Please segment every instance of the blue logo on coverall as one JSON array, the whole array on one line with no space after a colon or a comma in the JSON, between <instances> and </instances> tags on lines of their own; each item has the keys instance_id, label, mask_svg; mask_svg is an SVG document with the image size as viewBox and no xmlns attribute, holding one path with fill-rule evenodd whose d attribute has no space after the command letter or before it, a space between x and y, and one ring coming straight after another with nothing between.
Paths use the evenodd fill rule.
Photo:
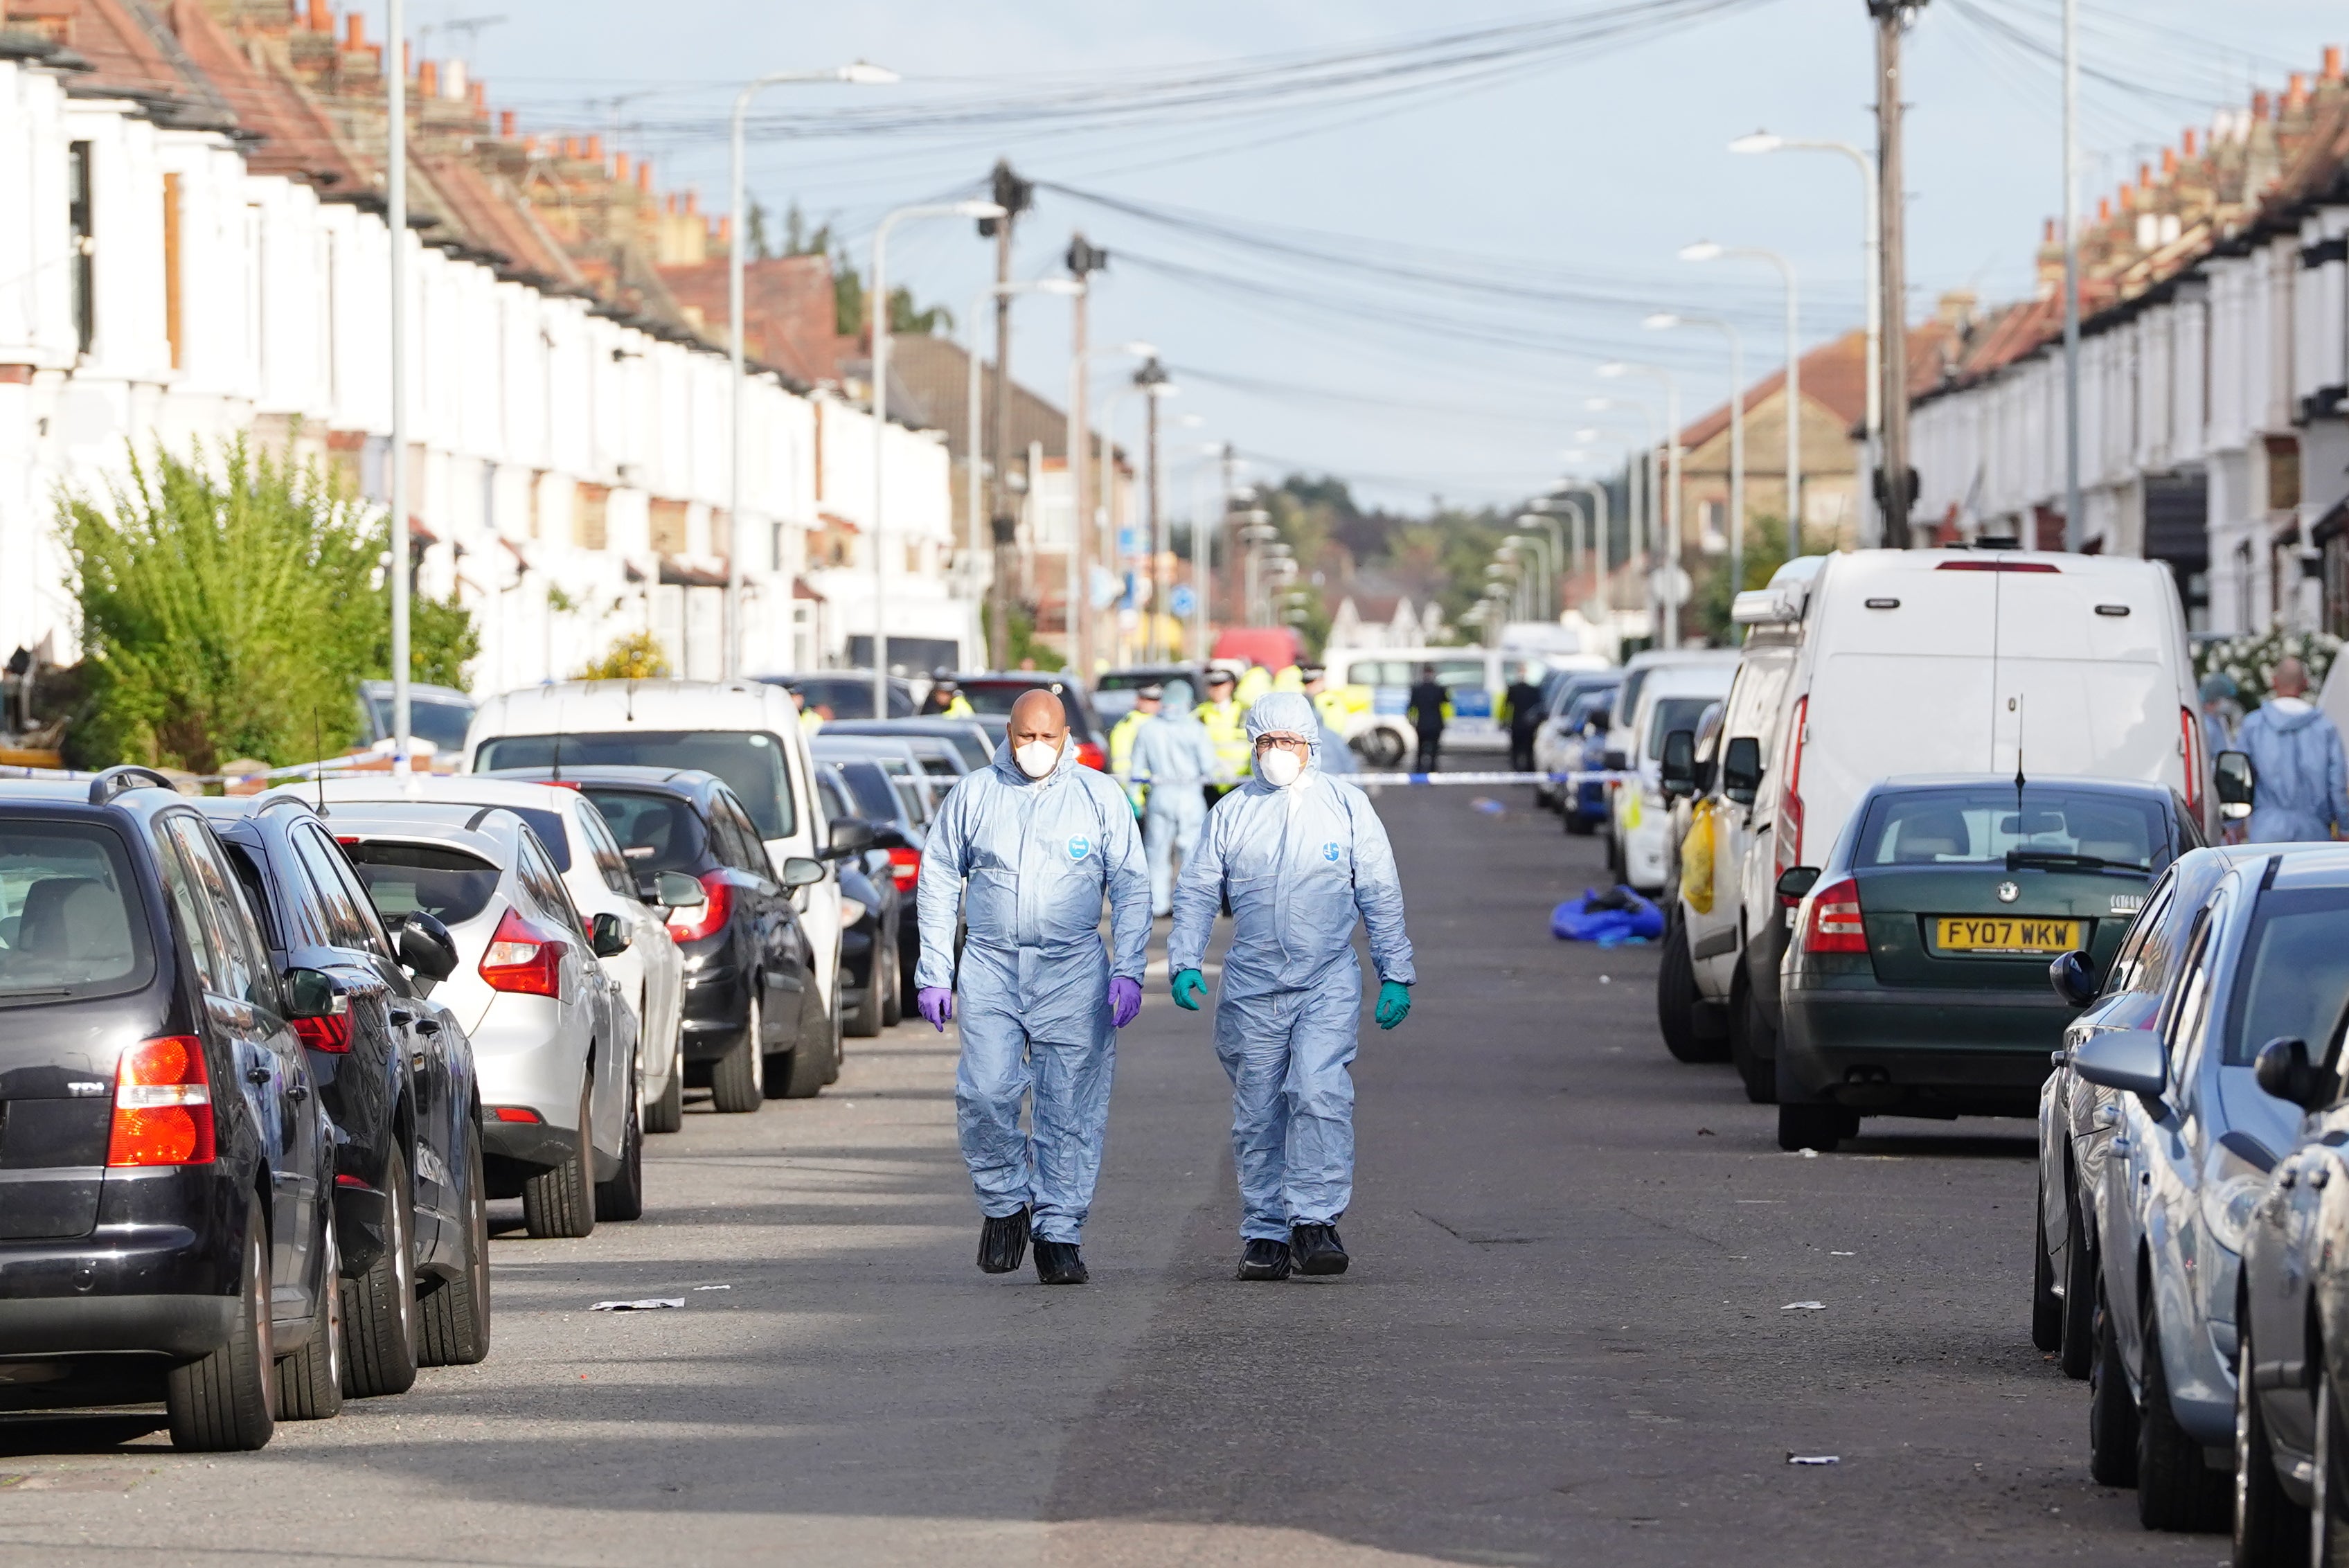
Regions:
<instances>
[{"instance_id":1,"label":"blue logo on coverall","mask_svg":"<svg viewBox=\"0 0 2349 1568\"><path fill-rule=\"evenodd\" d=\"M1090 840L1083 835L1071 836L1067 844L1067 854L1072 862L1083 859L1089 852L1091 847Z\"/></svg>"},{"instance_id":2,"label":"blue logo on coverall","mask_svg":"<svg viewBox=\"0 0 2349 1568\"><path fill-rule=\"evenodd\" d=\"M1340 859L1341 851L1339 844L1333 840L1325 844L1322 852L1325 860L1334 863Z\"/></svg>"}]
</instances>

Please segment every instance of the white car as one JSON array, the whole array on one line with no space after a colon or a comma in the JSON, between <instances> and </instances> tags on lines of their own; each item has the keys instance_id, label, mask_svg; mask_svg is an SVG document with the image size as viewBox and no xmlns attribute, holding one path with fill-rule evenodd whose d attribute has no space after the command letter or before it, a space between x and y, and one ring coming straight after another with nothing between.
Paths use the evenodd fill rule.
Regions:
<instances>
[{"instance_id":1,"label":"white car","mask_svg":"<svg viewBox=\"0 0 2349 1568\"><path fill-rule=\"evenodd\" d=\"M1733 656L1698 662L1662 665L1648 671L1636 694L1637 707L1630 721L1627 770L1637 776L1611 785L1612 846L1619 879L1638 891L1652 895L1665 888L1671 867L1671 805L1661 790L1660 766L1664 739L1674 731L1696 729L1705 710L1726 697L1735 670Z\"/></svg>"},{"instance_id":2,"label":"white car","mask_svg":"<svg viewBox=\"0 0 2349 1568\"><path fill-rule=\"evenodd\" d=\"M585 1237L598 1220L634 1220L641 1214L641 1075L635 1015L598 959L616 953L628 941L628 927L615 914L582 917L535 832L513 810L445 802L329 802L326 818L386 920L399 919L420 909L446 925L459 955L458 967L434 992L432 1000L455 1013L472 1044L481 1097L485 1165L492 1197L522 1197L529 1234L541 1237Z\"/></svg>"},{"instance_id":3,"label":"white car","mask_svg":"<svg viewBox=\"0 0 2349 1568\"><path fill-rule=\"evenodd\" d=\"M432 801L510 809L530 825L552 857L572 900L585 918L614 914L630 935L626 948L601 961L636 1016L645 1085L644 1126L647 1132L673 1133L681 1127L683 1076L680 1052L684 963L659 910L647 907L619 845L600 814L575 790L490 777L376 774L334 781L305 792L306 799L322 795L326 803Z\"/></svg>"},{"instance_id":4,"label":"white car","mask_svg":"<svg viewBox=\"0 0 2349 1568\"><path fill-rule=\"evenodd\" d=\"M706 771L726 783L751 816L780 881L784 862L796 857L822 861L829 869L830 826L812 785L813 769L796 707L785 688L762 682L649 680L565 682L519 690L486 699L469 732L464 772L483 774L505 768L557 769L564 763L650 766ZM835 874L792 894L810 946L817 990L833 1034L833 1060L840 1054L842 898Z\"/></svg>"}]
</instances>

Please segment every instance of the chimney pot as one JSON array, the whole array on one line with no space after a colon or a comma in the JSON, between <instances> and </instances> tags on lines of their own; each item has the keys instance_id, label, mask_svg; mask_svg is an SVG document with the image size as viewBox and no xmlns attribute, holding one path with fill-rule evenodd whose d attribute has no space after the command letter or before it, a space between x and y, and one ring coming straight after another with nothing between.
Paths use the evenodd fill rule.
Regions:
<instances>
[{"instance_id":1,"label":"chimney pot","mask_svg":"<svg viewBox=\"0 0 2349 1568\"><path fill-rule=\"evenodd\" d=\"M2138 187L2142 190L2150 190L2153 181L2151 163L2141 162L2137 181Z\"/></svg>"},{"instance_id":2,"label":"chimney pot","mask_svg":"<svg viewBox=\"0 0 2349 1568\"><path fill-rule=\"evenodd\" d=\"M2344 75L2343 49L2341 46L2325 46L2323 54L2323 77L2325 81L2339 82Z\"/></svg>"},{"instance_id":3,"label":"chimney pot","mask_svg":"<svg viewBox=\"0 0 2349 1568\"><path fill-rule=\"evenodd\" d=\"M2183 133L2182 151L2186 157L2194 157L2197 151L2198 133L2194 129L2189 128Z\"/></svg>"},{"instance_id":4,"label":"chimney pot","mask_svg":"<svg viewBox=\"0 0 2349 1568\"><path fill-rule=\"evenodd\" d=\"M516 129L516 112L511 109L499 111L499 134L502 139L511 140L514 137Z\"/></svg>"},{"instance_id":5,"label":"chimney pot","mask_svg":"<svg viewBox=\"0 0 2349 1568\"><path fill-rule=\"evenodd\" d=\"M421 99L432 99L437 97L439 78L436 62L428 59L422 62L417 72L418 93Z\"/></svg>"},{"instance_id":6,"label":"chimney pot","mask_svg":"<svg viewBox=\"0 0 2349 1568\"><path fill-rule=\"evenodd\" d=\"M2296 72L2289 74L2286 101L2286 107L2297 109L2307 101L2307 78L2304 74Z\"/></svg>"},{"instance_id":7,"label":"chimney pot","mask_svg":"<svg viewBox=\"0 0 2349 1568\"><path fill-rule=\"evenodd\" d=\"M476 113L486 114L486 85L477 79L469 84L469 95L472 107Z\"/></svg>"},{"instance_id":8,"label":"chimney pot","mask_svg":"<svg viewBox=\"0 0 2349 1568\"><path fill-rule=\"evenodd\" d=\"M331 35L333 31L333 22L328 0L309 0L306 23L309 30Z\"/></svg>"},{"instance_id":9,"label":"chimney pot","mask_svg":"<svg viewBox=\"0 0 2349 1568\"><path fill-rule=\"evenodd\" d=\"M636 185L640 192L650 193L652 187L652 177L649 161L639 160L636 168Z\"/></svg>"},{"instance_id":10,"label":"chimney pot","mask_svg":"<svg viewBox=\"0 0 2349 1568\"><path fill-rule=\"evenodd\" d=\"M721 244L730 243L731 232L730 216L720 216L717 221L717 234Z\"/></svg>"},{"instance_id":11,"label":"chimney pot","mask_svg":"<svg viewBox=\"0 0 2349 1568\"><path fill-rule=\"evenodd\" d=\"M2112 215L2112 200L2108 197L2098 199L2097 221L2100 224L2109 223Z\"/></svg>"},{"instance_id":12,"label":"chimney pot","mask_svg":"<svg viewBox=\"0 0 2349 1568\"><path fill-rule=\"evenodd\" d=\"M601 163L605 158L600 134L591 134L586 138L585 157L589 160Z\"/></svg>"},{"instance_id":13,"label":"chimney pot","mask_svg":"<svg viewBox=\"0 0 2349 1568\"><path fill-rule=\"evenodd\" d=\"M2254 120L2264 121L2269 118L2271 108L2270 96L2266 90L2261 89L2254 92L2251 104L2251 114Z\"/></svg>"},{"instance_id":14,"label":"chimney pot","mask_svg":"<svg viewBox=\"0 0 2349 1568\"><path fill-rule=\"evenodd\" d=\"M2178 171L2179 163L2178 151L2173 149L2164 149L2162 159L2162 174L2165 180L2175 178Z\"/></svg>"},{"instance_id":15,"label":"chimney pot","mask_svg":"<svg viewBox=\"0 0 2349 1568\"><path fill-rule=\"evenodd\" d=\"M621 182L626 183L630 175L631 162L630 156L625 152L620 152L615 155L616 177Z\"/></svg>"},{"instance_id":16,"label":"chimney pot","mask_svg":"<svg viewBox=\"0 0 2349 1568\"><path fill-rule=\"evenodd\" d=\"M676 216L678 211L678 202L677 194L673 192L667 194L664 204L664 212L670 216Z\"/></svg>"},{"instance_id":17,"label":"chimney pot","mask_svg":"<svg viewBox=\"0 0 2349 1568\"><path fill-rule=\"evenodd\" d=\"M698 215L698 190L688 189L684 195L684 211L688 215Z\"/></svg>"},{"instance_id":18,"label":"chimney pot","mask_svg":"<svg viewBox=\"0 0 2349 1568\"><path fill-rule=\"evenodd\" d=\"M2043 239L2043 245L2054 245L2058 240L2058 220L2053 216L2044 220Z\"/></svg>"},{"instance_id":19,"label":"chimney pot","mask_svg":"<svg viewBox=\"0 0 2349 1568\"><path fill-rule=\"evenodd\" d=\"M356 50L366 47L364 14L355 11L347 14L345 18L346 36L346 48Z\"/></svg>"}]
</instances>

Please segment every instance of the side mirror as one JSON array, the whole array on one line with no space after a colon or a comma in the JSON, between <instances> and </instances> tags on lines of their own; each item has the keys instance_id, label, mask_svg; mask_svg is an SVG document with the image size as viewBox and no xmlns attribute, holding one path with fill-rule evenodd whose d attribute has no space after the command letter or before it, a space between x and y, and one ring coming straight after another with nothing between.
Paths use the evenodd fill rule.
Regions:
<instances>
[{"instance_id":1,"label":"side mirror","mask_svg":"<svg viewBox=\"0 0 2349 1568\"><path fill-rule=\"evenodd\" d=\"M2095 1033L2073 1049L2070 1063L2080 1077L2100 1085L2147 1096L2158 1096L2167 1085L2166 1060L2160 1035L2151 1030L2118 1030Z\"/></svg>"},{"instance_id":2,"label":"side mirror","mask_svg":"<svg viewBox=\"0 0 2349 1568\"><path fill-rule=\"evenodd\" d=\"M444 923L421 909L410 911L403 919L397 939L397 960L414 976L433 984L444 981L458 968L459 957L455 944Z\"/></svg>"},{"instance_id":3,"label":"side mirror","mask_svg":"<svg viewBox=\"0 0 2349 1568\"><path fill-rule=\"evenodd\" d=\"M2255 1059L2255 1079L2263 1092L2309 1111L2330 1103L2337 1092L2336 1075L2310 1062L2306 1043L2299 1038L2279 1037L2265 1044Z\"/></svg>"},{"instance_id":4,"label":"side mirror","mask_svg":"<svg viewBox=\"0 0 2349 1568\"><path fill-rule=\"evenodd\" d=\"M1821 872L1816 867L1799 866L1788 868L1780 875L1775 885L1775 891L1782 901L1789 905L1796 904L1813 889L1820 879Z\"/></svg>"},{"instance_id":5,"label":"side mirror","mask_svg":"<svg viewBox=\"0 0 2349 1568\"><path fill-rule=\"evenodd\" d=\"M1722 763L1723 792L1727 798L1740 805L1750 805L1758 798L1763 774L1759 739L1753 736L1738 736L1730 739L1723 753Z\"/></svg>"},{"instance_id":6,"label":"side mirror","mask_svg":"<svg viewBox=\"0 0 2349 1568\"><path fill-rule=\"evenodd\" d=\"M1602 764L1605 769L1618 772L1625 770L1629 764L1625 753L1619 750L1609 749L1603 753Z\"/></svg>"},{"instance_id":7,"label":"side mirror","mask_svg":"<svg viewBox=\"0 0 2349 1568\"><path fill-rule=\"evenodd\" d=\"M916 847L897 826L886 822L870 824L872 831L872 847L885 850L911 848Z\"/></svg>"},{"instance_id":8,"label":"side mirror","mask_svg":"<svg viewBox=\"0 0 2349 1568\"><path fill-rule=\"evenodd\" d=\"M617 914L604 911L592 917L590 936L592 950L599 959L616 956L627 949L631 941L631 933Z\"/></svg>"},{"instance_id":9,"label":"side mirror","mask_svg":"<svg viewBox=\"0 0 2349 1568\"><path fill-rule=\"evenodd\" d=\"M686 873L671 870L660 872L647 880L652 883L652 895L648 900L669 909L702 908L707 902L707 893L698 879Z\"/></svg>"},{"instance_id":10,"label":"side mirror","mask_svg":"<svg viewBox=\"0 0 2349 1568\"><path fill-rule=\"evenodd\" d=\"M2214 761L2215 784L2221 816L2231 820L2248 816L2252 809L2256 789L2256 769L2247 754L2237 750L2219 753Z\"/></svg>"},{"instance_id":11,"label":"side mirror","mask_svg":"<svg viewBox=\"0 0 2349 1568\"><path fill-rule=\"evenodd\" d=\"M326 974L315 970L296 968L286 971L283 976L283 988L289 1019L312 1019L348 1013L348 1002Z\"/></svg>"},{"instance_id":12,"label":"side mirror","mask_svg":"<svg viewBox=\"0 0 2349 1568\"><path fill-rule=\"evenodd\" d=\"M827 869L821 861L804 857L792 857L785 860L782 869L782 883L785 888L794 889L822 882L827 875Z\"/></svg>"},{"instance_id":13,"label":"side mirror","mask_svg":"<svg viewBox=\"0 0 2349 1568\"><path fill-rule=\"evenodd\" d=\"M1693 794L1696 790L1695 734L1692 730L1677 730L1668 733L1663 740L1660 762L1660 781L1662 791L1668 798L1680 798Z\"/></svg>"},{"instance_id":14,"label":"side mirror","mask_svg":"<svg viewBox=\"0 0 2349 1568\"><path fill-rule=\"evenodd\" d=\"M862 853L873 846L875 839L874 828L869 822L855 818L843 818L833 822L825 858L841 858Z\"/></svg>"},{"instance_id":15,"label":"side mirror","mask_svg":"<svg viewBox=\"0 0 2349 1568\"><path fill-rule=\"evenodd\" d=\"M2094 1000L2098 991L2090 956L2086 951L2075 950L2062 955L2052 961L2049 968L2051 985L2059 998L2072 1007L2085 1007Z\"/></svg>"}]
</instances>

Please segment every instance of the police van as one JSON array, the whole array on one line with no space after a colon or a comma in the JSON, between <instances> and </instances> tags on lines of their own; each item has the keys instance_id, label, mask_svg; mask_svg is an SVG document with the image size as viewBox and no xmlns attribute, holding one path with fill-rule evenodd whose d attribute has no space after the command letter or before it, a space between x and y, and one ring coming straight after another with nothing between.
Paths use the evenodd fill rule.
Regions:
<instances>
[{"instance_id":1,"label":"police van","mask_svg":"<svg viewBox=\"0 0 2349 1568\"><path fill-rule=\"evenodd\" d=\"M1454 749L1506 751L1509 739L1503 707L1506 688L1520 680L1537 685L1550 670L1604 669L1608 661L1592 654L1551 654L1475 646L1329 649L1325 659L1330 688L1340 692L1350 711L1347 738L1373 767L1392 767L1415 751L1417 738L1408 716L1410 689L1419 681L1422 665L1433 666L1434 680L1446 690L1448 709L1443 743Z\"/></svg>"}]
</instances>

